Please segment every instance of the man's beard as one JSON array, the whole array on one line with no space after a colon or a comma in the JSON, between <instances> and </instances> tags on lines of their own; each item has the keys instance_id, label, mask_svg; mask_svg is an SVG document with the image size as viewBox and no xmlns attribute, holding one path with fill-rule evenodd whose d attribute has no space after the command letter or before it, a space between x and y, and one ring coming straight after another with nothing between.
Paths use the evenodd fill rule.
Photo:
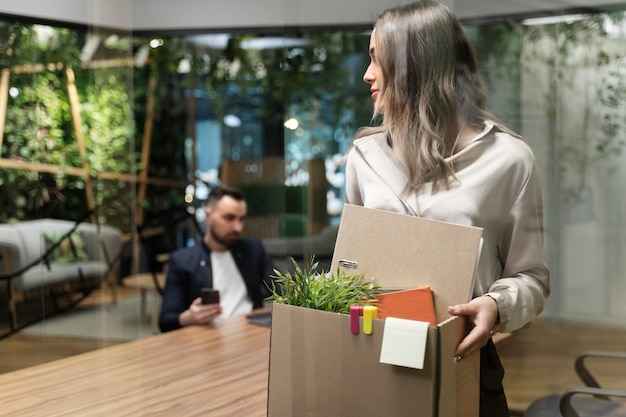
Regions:
<instances>
[{"instance_id":1,"label":"man's beard","mask_svg":"<svg viewBox=\"0 0 626 417\"><path fill-rule=\"evenodd\" d=\"M224 236L220 236L216 233L215 232L213 228L209 228L209 234L210 232L212 238L218 243L225 246L230 246L236 242L239 238L239 234L233 233L230 235L228 235L232 237Z\"/></svg>"}]
</instances>

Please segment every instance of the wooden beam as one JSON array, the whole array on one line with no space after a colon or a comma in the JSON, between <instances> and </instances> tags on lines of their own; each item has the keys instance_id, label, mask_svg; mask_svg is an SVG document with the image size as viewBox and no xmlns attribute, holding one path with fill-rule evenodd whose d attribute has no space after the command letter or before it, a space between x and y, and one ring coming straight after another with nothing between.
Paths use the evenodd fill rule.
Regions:
<instances>
[{"instance_id":1,"label":"wooden beam","mask_svg":"<svg viewBox=\"0 0 626 417\"><path fill-rule=\"evenodd\" d=\"M82 125L82 120L80 112L80 105L78 93L75 81L75 75L71 66L66 67L66 73L68 85L68 92L72 117L77 143L80 156L82 160L82 168L85 173L89 173L89 167ZM96 206L95 201L92 183L91 182L91 176L85 174L85 190L87 202L87 206L90 211L94 210ZM95 214L91 214L90 216L92 223L96 223L97 221Z\"/></svg>"},{"instance_id":2,"label":"wooden beam","mask_svg":"<svg viewBox=\"0 0 626 417\"><path fill-rule=\"evenodd\" d=\"M143 205L145 198L147 187L147 182L149 167L150 154L154 116L155 100L156 78L155 74L151 74L148 81L146 112L146 118L144 122L144 126L141 156L141 169L139 175L139 186L137 198L136 218L138 226L143 224Z\"/></svg>"},{"instance_id":3,"label":"wooden beam","mask_svg":"<svg viewBox=\"0 0 626 417\"><path fill-rule=\"evenodd\" d=\"M100 172L96 174L97 178L105 180L118 180L130 183L137 183L140 181L139 177L135 175L111 172ZM179 188L184 189L187 184L185 181L165 179L161 178L146 177L145 180L146 184L150 185L154 185L167 187L174 188Z\"/></svg>"},{"instance_id":4,"label":"wooden beam","mask_svg":"<svg viewBox=\"0 0 626 417\"><path fill-rule=\"evenodd\" d=\"M7 108L7 104L9 88L10 71L6 68L2 70L0 78L0 158L1 156L1 152L3 140Z\"/></svg>"},{"instance_id":5,"label":"wooden beam","mask_svg":"<svg viewBox=\"0 0 626 417\"><path fill-rule=\"evenodd\" d=\"M86 173L82 168L72 167L63 167L56 165L48 164L37 162L33 162L11 159L2 158L0 161L0 167L5 168L18 170L22 170L55 174L62 172L75 176L84 177Z\"/></svg>"},{"instance_id":6,"label":"wooden beam","mask_svg":"<svg viewBox=\"0 0 626 417\"><path fill-rule=\"evenodd\" d=\"M134 57L126 57L124 58L115 58L107 59L85 62L80 65L82 69L120 68L134 66ZM56 63L38 64L25 64L12 67L10 71L16 74L34 74L46 71L61 71L65 66L65 64L61 62Z\"/></svg>"},{"instance_id":7,"label":"wooden beam","mask_svg":"<svg viewBox=\"0 0 626 417\"><path fill-rule=\"evenodd\" d=\"M17 66L12 67L11 70L14 74L32 74L39 73L45 71L55 71L63 69L64 65L61 63L52 63L44 64L40 63L38 64L25 64Z\"/></svg>"},{"instance_id":8,"label":"wooden beam","mask_svg":"<svg viewBox=\"0 0 626 417\"><path fill-rule=\"evenodd\" d=\"M196 142L197 137L196 130L196 111L195 88L195 80L194 71L191 71L189 77L189 92L188 107L188 114L189 136L192 142L191 151L191 159L190 163L191 167L191 175L190 180L195 189L195 178L197 167Z\"/></svg>"},{"instance_id":9,"label":"wooden beam","mask_svg":"<svg viewBox=\"0 0 626 417\"><path fill-rule=\"evenodd\" d=\"M328 224L328 220L326 198L328 184L326 179L325 164L324 159L316 158L306 162L306 166L309 176L309 180L307 188L307 214L306 218L307 230L307 235L311 236L319 234Z\"/></svg>"},{"instance_id":10,"label":"wooden beam","mask_svg":"<svg viewBox=\"0 0 626 417\"><path fill-rule=\"evenodd\" d=\"M102 60L98 60L81 63L81 69L95 69L112 68L116 68L133 67L135 63L134 57L130 57L120 58L115 58Z\"/></svg>"},{"instance_id":11,"label":"wooden beam","mask_svg":"<svg viewBox=\"0 0 626 417\"><path fill-rule=\"evenodd\" d=\"M86 173L83 168L75 167L63 167L56 165L12 159L0 158L0 168L5 168L19 170L25 170L35 172L40 172L54 174L63 172L69 176L85 177ZM120 181L130 183L139 183L139 177L128 173L120 173L108 171L103 171L95 173L94 177L101 180ZM166 187L183 189L188 183L184 181L149 177L145 180L148 184Z\"/></svg>"},{"instance_id":12,"label":"wooden beam","mask_svg":"<svg viewBox=\"0 0 626 417\"><path fill-rule=\"evenodd\" d=\"M141 155L141 169L139 174L138 189L135 213L135 226L138 228L143 226L143 205L145 198L148 183L147 181L149 169L150 153L154 116L155 100L156 76L151 72L148 82L146 110L146 117L144 122L144 126ZM132 257L131 274L137 274L139 271L139 266L141 243L141 235L134 234L132 249Z\"/></svg>"}]
</instances>

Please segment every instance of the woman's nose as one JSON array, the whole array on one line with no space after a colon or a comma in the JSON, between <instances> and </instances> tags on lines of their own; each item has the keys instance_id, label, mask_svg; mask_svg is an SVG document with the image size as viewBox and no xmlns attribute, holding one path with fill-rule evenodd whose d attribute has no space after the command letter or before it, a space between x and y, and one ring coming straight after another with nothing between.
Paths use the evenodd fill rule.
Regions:
<instances>
[{"instance_id":1,"label":"woman's nose","mask_svg":"<svg viewBox=\"0 0 626 417\"><path fill-rule=\"evenodd\" d=\"M373 75L370 71L370 67L368 66L363 76L363 79L365 83L371 84L373 81Z\"/></svg>"}]
</instances>

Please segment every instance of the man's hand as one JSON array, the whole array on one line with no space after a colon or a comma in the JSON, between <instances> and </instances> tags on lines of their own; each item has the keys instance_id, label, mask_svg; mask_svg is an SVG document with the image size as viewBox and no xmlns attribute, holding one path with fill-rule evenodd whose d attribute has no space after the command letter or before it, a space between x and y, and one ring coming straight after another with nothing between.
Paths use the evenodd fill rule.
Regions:
<instances>
[{"instance_id":1,"label":"man's hand","mask_svg":"<svg viewBox=\"0 0 626 417\"><path fill-rule=\"evenodd\" d=\"M192 303L188 309L179 316L179 320L182 327L194 324L201 325L206 325L211 323L218 315L222 313L222 307L218 304L211 304L203 305L199 296Z\"/></svg>"},{"instance_id":2,"label":"man's hand","mask_svg":"<svg viewBox=\"0 0 626 417\"><path fill-rule=\"evenodd\" d=\"M499 315L496 301L492 298L488 296L482 296L473 299L468 303L449 306L447 310L449 314L456 316L466 316L473 327L469 333L459 344L454 355L459 359L466 357L487 344L492 329L496 323Z\"/></svg>"}]
</instances>

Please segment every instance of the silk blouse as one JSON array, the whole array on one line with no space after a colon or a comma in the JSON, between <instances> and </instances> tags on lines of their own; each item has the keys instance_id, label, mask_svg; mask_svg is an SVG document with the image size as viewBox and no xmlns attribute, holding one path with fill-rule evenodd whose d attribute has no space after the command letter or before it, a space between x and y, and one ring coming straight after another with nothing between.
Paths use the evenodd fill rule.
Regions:
<instances>
[{"instance_id":1,"label":"silk blouse","mask_svg":"<svg viewBox=\"0 0 626 417\"><path fill-rule=\"evenodd\" d=\"M529 323L543 310L549 291L549 273L544 256L542 201L541 188L533 153L523 140L502 131L489 122L483 131L465 148L445 160L453 167L456 178L447 190L444 186L435 194L431 193L431 184L426 184L417 192L403 193L409 178L387 141L385 132L375 133L355 140L346 157L346 202L367 207L420 216L431 219L483 228L483 244L478 263L474 296L488 295L496 301L499 309L500 331L513 331Z\"/></svg>"}]
</instances>

